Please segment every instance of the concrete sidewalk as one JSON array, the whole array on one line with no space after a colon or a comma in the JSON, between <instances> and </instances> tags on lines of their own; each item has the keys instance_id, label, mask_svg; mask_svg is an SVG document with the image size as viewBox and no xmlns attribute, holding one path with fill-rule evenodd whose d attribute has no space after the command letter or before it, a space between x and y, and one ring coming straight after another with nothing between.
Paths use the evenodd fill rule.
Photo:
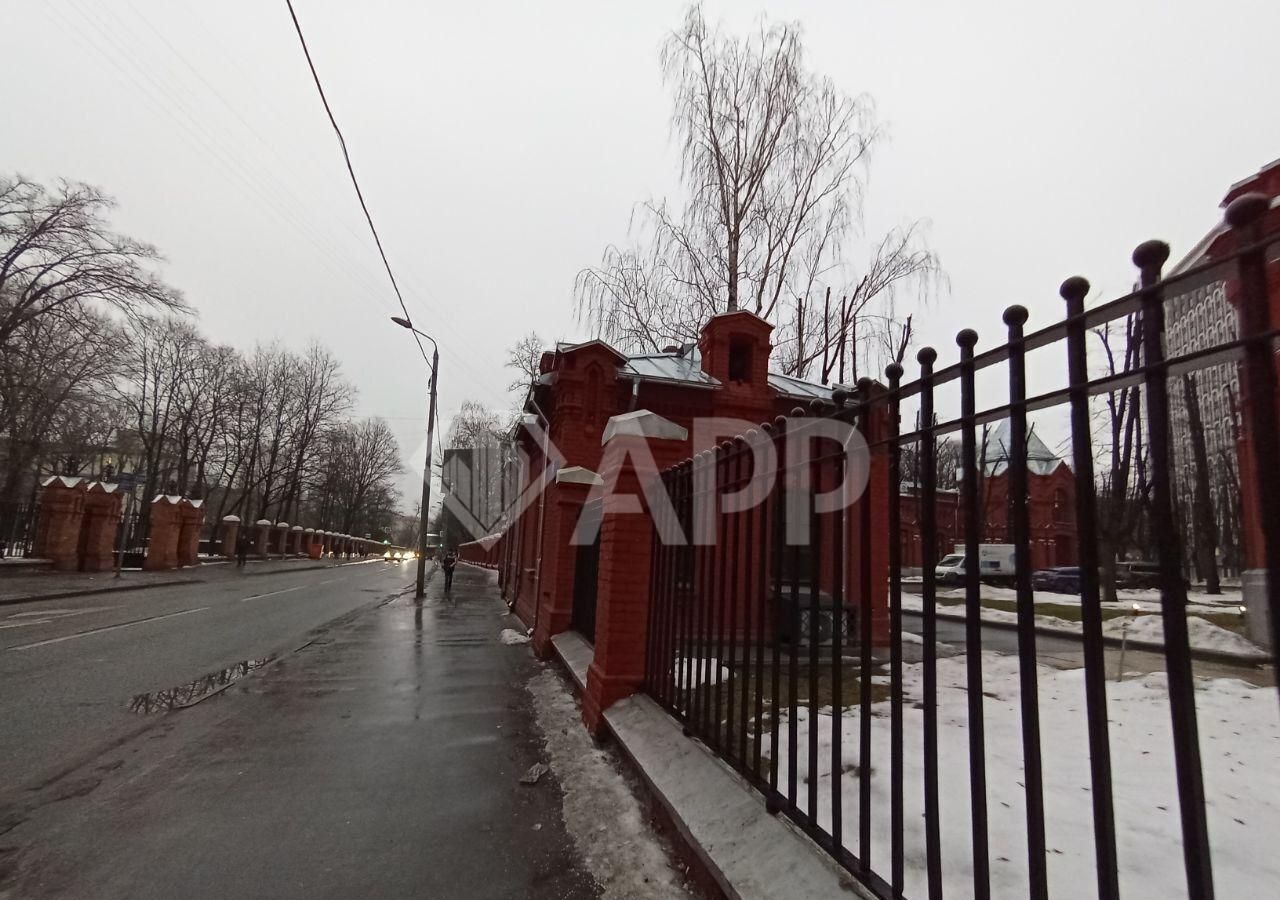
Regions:
<instances>
[{"instance_id":1,"label":"concrete sidewalk","mask_svg":"<svg viewBox=\"0 0 1280 900\"><path fill-rule=\"evenodd\" d=\"M426 604L415 605L410 594L391 598L378 608L330 625L304 646L207 701L179 712L139 717L140 733L39 790L16 817L10 811L0 861L0 898L321 898L580 898L600 895L561 819L562 792L553 772L529 786L519 780L544 754L526 683L541 667L522 646L503 646L498 633L512 624L487 572L459 566L451 599L441 596L439 574L431 580Z\"/></svg>"},{"instance_id":2,"label":"concrete sidewalk","mask_svg":"<svg viewBox=\"0 0 1280 900\"><path fill-rule=\"evenodd\" d=\"M125 570L118 579L113 572L86 573L45 570L6 572L0 579L0 605L57 599L178 584L198 583L228 578L296 571L308 568L321 568L360 560L313 560L305 558L266 560L249 560L245 570L238 569L234 562L222 560L212 561L196 566L163 571Z\"/></svg>"}]
</instances>

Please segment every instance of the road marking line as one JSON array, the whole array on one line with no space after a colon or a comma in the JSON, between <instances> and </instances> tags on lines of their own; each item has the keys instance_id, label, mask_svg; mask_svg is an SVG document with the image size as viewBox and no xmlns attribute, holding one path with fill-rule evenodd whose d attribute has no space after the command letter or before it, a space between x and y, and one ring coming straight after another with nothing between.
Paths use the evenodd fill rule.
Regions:
<instances>
[{"instance_id":1,"label":"road marking line","mask_svg":"<svg viewBox=\"0 0 1280 900\"><path fill-rule=\"evenodd\" d=\"M5 629L25 627L44 624L54 621L55 620L46 618L44 619L33 619L11 624L0 625L0 630Z\"/></svg>"},{"instance_id":2,"label":"road marking line","mask_svg":"<svg viewBox=\"0 0 1280 900\"><path fill-rule=\"evenodd\" d=\"M207 607L200 607L163 615L150 617L133 621L102 627L79 633L45 640L25 645L21 645L8 648L9 651L27 650L124 628L181 616L210 609Z\"/></svg>"},{"instance_id":3,"label":"road marking line","mask_svg":"<svg viewBox=\"0 0 1280 900\"><path fill-rule=\"evenodd\" d=\"M252 595L248 597L240 598L240 602L246 602L250 600L273 596L302 589L309 585L302 585L256 595Z\"/></svg>"}]
</instances>

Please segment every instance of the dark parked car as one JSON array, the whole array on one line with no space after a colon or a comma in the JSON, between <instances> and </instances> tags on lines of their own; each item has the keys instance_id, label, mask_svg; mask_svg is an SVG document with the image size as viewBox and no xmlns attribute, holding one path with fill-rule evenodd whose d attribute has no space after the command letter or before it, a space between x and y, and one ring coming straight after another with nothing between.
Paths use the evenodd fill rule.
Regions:
<instances>
[{"instance_id":1,"label":"dark parked car","mask_svg":"<svg viewBox=\"0 0 1280 900\"><path fill-rule=\"evenodd\" d=\"M1032 578L1033 589L1068 594L1079 594L1081 590L1081 567L1071 567L1058 567L1034 572Z\"/></svg>"},{"instance_id":2,"label":"dark parked car","mask_svg":"<svg viewBox=\"0 0 1280 900\"><path fill-rule=\"evenodd\" d=\"M1153 562L1133 561L1121 561L1117 563L1116 576L1116 584L1118 588L1131 588L1140 589L1160 587L1160 572L1159 565Z\"/></svg>"}]
</instances>

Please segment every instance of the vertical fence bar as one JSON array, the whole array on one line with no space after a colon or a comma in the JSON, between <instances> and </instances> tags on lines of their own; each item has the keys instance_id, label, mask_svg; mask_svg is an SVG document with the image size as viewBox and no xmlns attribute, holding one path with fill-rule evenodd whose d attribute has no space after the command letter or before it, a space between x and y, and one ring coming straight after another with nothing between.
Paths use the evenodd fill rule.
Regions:
<instances>
[{"instance_id":1,"label":"vertical fence bar","mask_svg":"<svg viewBox=\"0 0 1280 900\"><path fill-rule=\"evenodd\" d=\"M727 686L721 672L725 667L725 639L728 565L730 554L728 544L728 515L721 509L723 489L727 486L730 444L726 442L716 449L716 487L714 492L717 530L715 544L713 550L719 562L712 619L715 654L710 685L713 692L712 715L712 734L715 748L720 751L724 746L723 696Z\"/></svg>"},{"instance_id":2,"label":"vertical fence bar","mask_svg":"<svg viewBox=\"0 0 1280 900\"><path fill-rule=\"evenodd\" d=\"M676 615L678 608L679 543L664 547L666 562L664 576L666 596L665 604L663 645L661 649L663 665L662 676L662 695L668 709L674 706L671 678L678 655L676 642L678 632ZM678 506L678 472L674 466L667 471L663 483L669 500L669 507L666 513L672 532L680 533Z\"/></svg>"},{"instance_id":3,"label":"vertical fence bar","mask_svg":"<svg viewBox=\"0 0 1280 900\"><path fill-rule=\"evenodd\" d=\"M790 562L790 608L788 668L788 757L789 763L787 789L788 802L793 809L797 807L798 709L798 669L799 639L801 626L799 577L800 563L799 546L792 541L790 535L785 535ZM792 473L784 469L784 479L786 486L783 496L783 502L788 508L786 519L788 526L806 512L799 507L803 499L799 488L790 484ZM787 426L788 438L792 429L804 427L799 418L800 410L794 410ZM788 460L788 467L795 470L795 478L799 478L799 468L803 459L802 455L800 460L794 461Z\"/></svg>"},{"instance_id":4,"label":"vertical fence bar","mask_svg":"<svg viewBox=\"0 0 1280 900\"><path fill-rule=\"evenodd\" d=\"M1263 558L1266 574L1265 586L1273 654L1280 654L1280 482L1275 464L1280 458L1280 435L1277 431L1277 381L1275 349L1271 340L1262 338L1274 327L1268 293L1265 248L1261 243L1261 218L1271 206L1266 194L1250 193L1233 200L1226 209L1226 220L1248 246L1238 260L1240 293L1238 305L1239 333L1247 342L1244 363L1247 435L1253 452L1254 486L1258 494L1258 510L1263 539Z\"/></svg>"},{"instance_id":5,"label":"vertical fence bar","mask_svg":"<svg viewBox=\"0 0 1280 900\"><path fill-rule=\"evenodd\" d=\"M678 465L672 469L671 491L673 520L679 530L680 542L670 548L671 609L669 613L669 658L667 694L673 707L679 702L675 681L678 664L681 660L682 639L681 626L683 570L684 554L689 535L682 513L682 498L683 482Z\"/></svg>"},{"instance_id":6,"label":"vertical fence bar","mask_svg":"<svg viewBox=\"0 0 1280 900\"><path fill-rule=\"evenodd\" d=\"M1023 342L1023 328L1028 316L1026 309L1015 305L1005 310L1004 321L1008 327L1010 432L1011 444L1008 454L1009 494L1008 512L1015 551L1015 582L1020 691L1028 852L1029 896L1035 900L1046 900L1048 893L1044 819L1041 741L1040 736L1034 599L1031 585L1030 528L1028 501L1026 396L1025 383L1025 346Z\"/></svg>"},{"instance_id":7,"label":"vertical fence bar","mask_svg":"<svg viewBox=\"0 0 1280 900\"><path fill-rule=\"evenodd\" d=\"M768 600L769 596L768 571L770 533L769 528L770 497L766 494L758 505L759 542L756 602L756 671L755 708L754 713L756 737L753 750L753 771L758 778L764 778L761 771L763 734L764 654L764 636L768 620ZM752 436L758 440L772 442L769 432L769 426L764 424L761 433ZM762 465L758 456L754 458L754 465Z\"/></svg>"},{"instance_id":8,"label":"vertical fence bar","mask_svg":"<svg viewBox=\"0 0 1280 900\"><path fill-rule=\"evenodd\" d=\"M737 665L738 623L738 573L742 565L740 512L727 513L726 526L727 531L725 556L730 557L727 590L728 615L727 626L728 673L725 692L726 720L726 758L742 761L742 757L738 750L740 744L735 733L737 707L736 692L740 678L735 679L735 670ZM734 491L740 489L740 477L742 460L742 448L735 440L726 453L726 484Z\"/></svg>"},{"instance_id":9,"label":"vertical fence bar","mask_svg":"<svg viewBox=\"0 0 1280 900\"><path fill-rule=\"evenodd\" d=\"M859 667L859 853L862 871L869 874L872 869L871 739L872 735L871 719L873 653L872 569L871 565L873 540L871 509L868 494L865 490L858 503L859 527L859 594L858 617L860 650ZM875 437L873 425L872 381L865 377L859 380L858 388L862 405L858 422L867 447ZM867 464L869 470L871 461L868 454Z\"/></svg>"},{"instance_id":10,"label":"vertical fence bar","mask_svg":"<svg viewBox=\"0 0 1280 900\"><path fill-rule=\"evenodd\" d=\"M753 625L755 618L755 586L751 574L751 557L760 555L755 553L755 521L760 511L759 504L753 502L743 511L736 514L745 518L745 522L739 522L741 541L739 545L739 566L742 576L742 696L739 714L737 742L737 757L742 761L742 768L748 768L754 773L748 753L748 724L751 708L751 650L755 644L755 632ZM750 451L751 475L755 472L754 434L747 433L748 442L739 444L739 461L737 465L737 489L744 490L751 480L749 475L744 478L745 461Z\"/></svg>"},{"instance_id":11,"label":"vertical fence bar","mask_svg":"<svg viewBox=\"0 0 1280 900\"><path fill-rule=\"evenodd\" d=\"M966 659L972 847L974 894L976 900L990 898L989 851L988 842L983 688L981 598L979 551L982 535L982 514L977 489L981 473L977 456L974 350L979 335L972 329L964 329L956 337L960 350L960 381L962 432L961 439L961 498L964 511L966 640Z\"/></svg>"},{"instance_id":12,"label":"vertical fence bar","mask_svg":"<svg viewBox=\"0 0 1280 900\"><path fill-rule=\"evenodd\" d=\"M904 831L902 683L902 611L901 550L900 393L902 366L895 362L885 368L889 386L888 445L889 462L888 489L889 552L890 674L890 803L891 889L894 899L902 896L905 876Z\"/></svg>"},{"instance_id":13,"label":"vertical fence bar","mask_svg":"<svg viewBox=\"0 0 1280 900\"><path fill-rule=\"evenodd\" d=\"M837 858L843 858L843 826L842 779L843 648L842 643L845 615L845 580L848 569L844 518L849 512L843 503L840 508L831 514L831 533L828 541L832 584L833 621L831 655L831 688L832 730L830 772L831 822L830 832ZM843 452L834 463L839 483L842 487L850 474L845 468ZM838 410L843 407L846 397L845 392L837 391L832 394Z\"/></svg>"},{"instance_id":14,"label":"vertical fence bar","mask_svg":"<svg viewBox=\"0 0 1280 900\"><path fill-rule=\"evenodd\" d=\"M777 476L772 493L773 523L773 547L772 558L773 586L771 598L774 615L772 623L771 686L772 693L770 785L776 796L779 792L779 758L781 754L780 742L779 713L781 705L781 640L784 605L782 596L783 588L783 562L785 550L784 532L787 515L785 492L786 466L786 451L785 432L787 425L785 417L779 416L775 419L773 436L778 463Z\"/></svg>"},{"instance_id":15,"label":"vertical fence bar","mask_svg":"<svg viewBox=\"0 0 1280 900\"><path fill-rule=\"evenodd\" d=\"M917 448L919 463L919 518L921 529L922 570L923 666L923 751L927 881L930 900L939 900L942 896L940 811L938 761L936 594L936 553L937 549L935 436L934 431L933 365L938 355L932 347L925 347L918 352L917 359L920 364L920 437Z\"/></svg>"},{"instance_id":16,"label":"vertical fence bar","mask_svg":"<svg viewBox=\"0 0 1280 900\"><path fill-rule=\"evenodd\" d=\"M695 632L695 689L694 696L695 712L693 720L698 733L705 738L708 730L709 708L707 689L707 645L709 616L714 585L714 539L712 545L700 544L697 548L697 579L698 583ZM715 451L704 451L694 457L694 495L693 512L696 529L701 519L698 513L700 504L710 502L700 497L698 471L699 466L712 466L712 491L715 491ZM711 517L711 528L715 528L715 519Z\"/></svg>"},{"instance_id":17,"label":"vertical fence bar","mask_svg":"<svg viewBox=\"0 0 1280 900\"><path fill-rule=\"evenodd\" d=\"M804 500L810 520L810 528L807 558L808 564L809 653L807 686L808 698L808 813L813 825L818 825L819 781L819 730L821 647L821 521L813 495L822 488L822 461L818 457L807 462L808 483L804 492ZM806 443L811 443L812 437L806 437ZM808 454L802 454L802 458L808 458ZM814 452L811 445L808 452Z\"/></svg>"},{"instance_id":18,"label":"vertical fence bar","mask_svg":"<svg viewBox=\"0 0 1280 900\"><path fill-rule=\"evenodd\" d=\"M687 728L691 728L693 723L692 710L694 699L692 688L692 661L694 650L694 633L696 598L696 547L694 543L695 527L692 510L692 460L686 460L681 463L680 474L680 512L685 525L686 543L681 549L682 569L682 591L683 601L681 614L682 630L682 649L680 667L681 718Z\"/></svg>"},{"instance_id":19,"label":"vertical fence bar","mask_svg":"<svg viewBox=\"0 0 1280 900\"><path fill-rule=\"evenodd\" d=\"M1181 546L1175 524L1167 378L1163 345L1165 322L1161 269L1169 254L1169 245L1159 241L1147 241L1134 250L1133 262L1141 271L1142 342L1149 450L1152 470L1151 519L1162 583L1161 611L1183 836L1183 846L1189 896L1194 900L1211 900L1214 894L1195 703L1193 673L1186 616L1187 596L1183 579Z\"/></svg>"},{"instance_id":20,"label":"vertical fence bar","mask_svg":"<svg viewBox=\"0 0 1280 900\"><path fill-rule=\"evenodd\" d=\"M1096 501L1088 389L1087 332L1082 316L1089 283L1082 277L1066 279L1059 292L1067 304L1067 337L1072 445L1076 490L1076 514L1080 576L1085 684L1098 893L1100 900L1118 900L1119 889L1106 692L1105 651L1102 631Z\"/></svg>"}]
</instances>

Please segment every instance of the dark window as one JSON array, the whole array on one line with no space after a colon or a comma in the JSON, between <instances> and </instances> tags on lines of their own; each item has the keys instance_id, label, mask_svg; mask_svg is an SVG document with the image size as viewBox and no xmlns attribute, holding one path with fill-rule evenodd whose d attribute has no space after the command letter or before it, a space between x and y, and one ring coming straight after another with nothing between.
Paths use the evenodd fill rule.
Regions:
<instances>
[{"instance_id":1,"label":"dark window","mask_svg":"<svg viewBox=\"0 0 1280 900\"><path fill-rule=\"evenodd\" d=\"M730 339L728 375L730 381L739 382L749 382L751 378L753 344L748 338L734 338Z\"/></svg>"}]
</instances>

